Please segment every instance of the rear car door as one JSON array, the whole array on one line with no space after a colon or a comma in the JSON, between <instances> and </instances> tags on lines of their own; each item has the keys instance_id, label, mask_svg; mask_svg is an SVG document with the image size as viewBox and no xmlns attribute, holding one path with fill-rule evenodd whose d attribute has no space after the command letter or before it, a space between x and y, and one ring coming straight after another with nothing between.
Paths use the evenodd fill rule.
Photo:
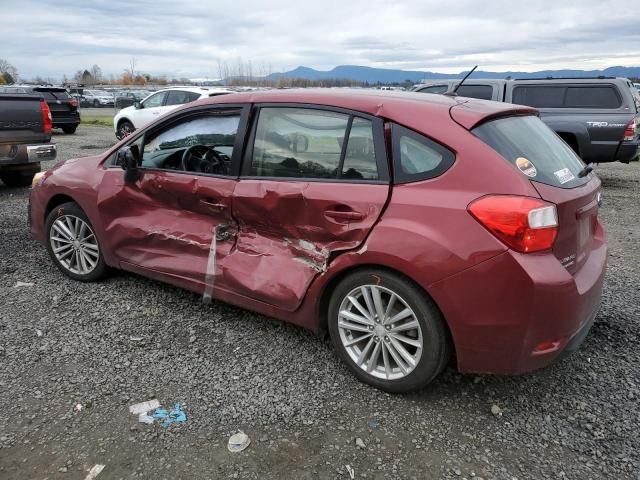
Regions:
<instances>
[{"instance_id":1,"label":"rear car door","mask_svg":"<svg viewBox=\"0 0 640 480\"><path fill-rule=\"evenodd\" d=\"M233 216L238 223L236 246L222 264L224 283L235 292L292 312L299 306L312 280L325 271L329 262L340 252L360 248L383 210L389 194L389 179L382 119L361 114L316 106L265 104L257 107L251 135L243 162L243 173L233 194Z\"/></svg>"},{"instance_id":2,"label":"rear car door","mask_svg":"<svg viewBox=\"0 0 640 480\"><path fill-rule=\"evenodd\" d=\"M226 240L228 233L236 229L231 213L231 199L237 180L248 107L241 105L226 105L222 107L201 107L173 116L146 133L133 138L128 145L142 151L142 162L137 180L131 183L125 182L122 169L117 165L117 154L106 169L99 191L98 207L107 247L119 260L122 268L165 280L212 296L216 259L224 259L231 251L233 243Z\"/></svg>"}]
</instances>

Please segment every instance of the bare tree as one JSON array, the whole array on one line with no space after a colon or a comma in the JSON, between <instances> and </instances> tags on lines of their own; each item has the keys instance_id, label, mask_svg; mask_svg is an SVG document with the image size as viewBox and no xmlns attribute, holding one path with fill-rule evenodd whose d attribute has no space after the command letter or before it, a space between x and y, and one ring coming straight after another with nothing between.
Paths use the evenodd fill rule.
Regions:
<instances>
[{"instance_id":1,"label":"bare tree","mask_svg":"<svg viewBox=\"0 0 640 480\"><path fill-rule=\"evenodd\" d=\"M102 71L100 67L96 64L94 64L91 68L90 72L93 78L95 84L102 82Z\"/></svg>"},{"instance_id":2,"label":"bare tree","mask_svg":"<svg viewBox=\"0 0 640 480\"><path fill-rule=\"evenodd\" d=\"M18 77L18 73L16 68L5 59L0 59L0 74L3 78L4 82L8 84L17 82Z\"/></svg>"},{"instance_id":3,"label":"bare tree","mask_svg":"<svg viewBox=\"0 0 640 480\"><path fill-rule=\"evenodd\" d=\"M136 61L135 57L131 57L129 61L129 68L124 70L128 73L131 78L135 78L136 76L136 68L135 70L136 65Z\"/></svg>"}]
</instances>

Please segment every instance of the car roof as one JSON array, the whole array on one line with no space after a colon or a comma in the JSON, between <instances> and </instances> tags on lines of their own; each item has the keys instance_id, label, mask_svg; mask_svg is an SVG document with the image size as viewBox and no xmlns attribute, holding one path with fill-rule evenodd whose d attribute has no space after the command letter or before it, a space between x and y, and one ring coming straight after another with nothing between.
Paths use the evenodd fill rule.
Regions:
<instances>
[{"instance_id":1,"label":"car roof","mask_svg":"<svg viewBox=\"0 0 640 480\"><path fill-rule=\"evenodd\" d=\"M457 106L454 118L457 123L469 129L486 119L493 117L514 114L534 114L538 111L529 107L497 102L458 97L409 92L386 91L363 89L319 89L303 89L256 91L237 93L198 100L197 104L269 103L294 104L308 104L342 108L385 118L419 131L428 131L431 124L438 122L450 124L452 120L450 110Z\"/></svg>"},{"instance_id":2,"label":"car roof","mask_svg":"<svg viewBox=\"0 0 640 480\"><path fill-rule=\"evenodd\" d=\"M501 85L505 84L509 80L501 79L494 79L472 78L468 78L462 85L476 85L480 84L487 85ZM456 79L437 79L426 81L422 83L414 85L414 89L437 85L452 85L461 82L462 78Z\"/></svg>"},{"instance_id":3,"label":"car roof","mask_svg":"<svg viewBox=\"0 0 640 480\"><path fill-rule=\"evenodd\" d=\"M157 92L170 91L184 91L203 94L210 93L229 92L231 94L232 90L222 87L204 87L182 86L173 86L158 90Z\"/></svg>"}]
</instances>

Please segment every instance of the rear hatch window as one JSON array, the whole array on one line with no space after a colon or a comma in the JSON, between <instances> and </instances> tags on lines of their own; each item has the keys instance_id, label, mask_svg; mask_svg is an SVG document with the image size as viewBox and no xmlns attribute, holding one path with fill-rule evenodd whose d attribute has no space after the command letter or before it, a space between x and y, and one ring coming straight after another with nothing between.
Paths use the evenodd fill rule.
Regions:
<instances>
[{"instance_id":1,"label":"rear hatch window","mask_svg":"<svg viewBox=\"0 0 640 480\"><path fill-rule=\"evenodd\" d=\"M565 268L571 273L577 272L589 257L597 224L598 206L597 196L600 186L599 180L591 174L580 179L577 174L584 168L584 164L568 145L564 142L536 116L521 116L503 118L487 122L474 129L473 133L488 144L523 173L529 177L541 198L556 205L559 227L558 235L552 251Z\"/></svg>"},{"instance_id":2,"label":"rear hatch window","mask_svg":"<svg viewBox=\"0 0 640 480\"><path fill-rule=\"evenodd\" d=\"M563 188L571 188L585 184L590 179L586 177L580 178L578 175L585 165L572 149L554 132L536 116L516 116L503 118L487 122L475 128L472 132L491 147L533 181Z\"/></svg>"}]
</instances>

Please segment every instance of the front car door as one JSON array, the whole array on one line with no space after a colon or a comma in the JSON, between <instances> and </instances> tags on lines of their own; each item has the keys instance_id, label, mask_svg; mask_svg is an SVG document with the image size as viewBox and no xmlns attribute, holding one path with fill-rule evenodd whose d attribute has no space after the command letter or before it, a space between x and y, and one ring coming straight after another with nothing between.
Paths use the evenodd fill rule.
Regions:
<instances>
[{"instance_id":1,"label":"front car door","mask_svg":"<svg viewBox=\"0 0 640 480\"><path fill-rule=\"evenodd\" d=\"M107 247L119 259L121 268L164 280L203 293L210 298L213 294L216 260L224 259L232 249L236 226L231 213L231 199L237 180L245 128L249 109L242 105L203 106L172 116L149 131L132 138L127 145L142 151L142 161L139 171L139 178L134 182L125 182L123 172L114 158L106 168L99 191L98 208Z\"/></svg>"},{"instance_id":2,"label":"front car door","mask_svg":"<svg viewBox=\"0 0 640 480\"><path fill-rule=\"evenodd\" d=\"M291 312L299 306L314 277L323 273L334 256L343 251L360 248L385 206L389 192L389 178L382 120L368 115L315 106L285 106L276 104L257 106L256 118L243 162L243 172L233 194L233 215L238 224L235 249L220 263L224 286L238 293Z\"/></svg>"},{"instance_id":3,"label":"front car door","mask_svg":"<svg viewBox=\"0 0 640 480\"><path fill-rule=\"evenodd\" d=\"M142 108L136 110L135 114L132 119L135 127L137 129L141 128L154 121L163 113L163 107L167 94L166 90L154 94L144 100L141 104Z\"/></svg>"}]
</instances>

